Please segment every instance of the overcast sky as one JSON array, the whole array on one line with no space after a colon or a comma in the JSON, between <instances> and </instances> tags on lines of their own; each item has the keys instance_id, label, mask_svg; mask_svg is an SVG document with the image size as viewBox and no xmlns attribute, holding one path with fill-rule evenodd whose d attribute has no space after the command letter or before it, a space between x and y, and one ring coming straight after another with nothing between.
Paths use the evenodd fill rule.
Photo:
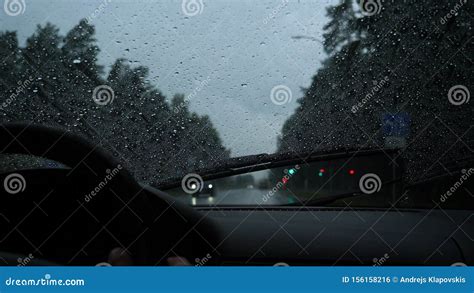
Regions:
<instances>
[{"instance_id":1,"label":"overcast sky","mask_svg":"<svg viewBox=\"0 0 474 293\"><path fill-rule=\"evenodd\" d=\"M169 99L176 93L191 94L201 81L208 79L209 83L190 100L190 109L200 114L208 114L218 130L225 146L231 149L233 157L275 151L277 139L284 122L293 112L302 93L300 88L309 86L312 78L325 56L321 43L323 26L327 23L326 8L338 0L291 0L287 3L283 0L270 1L254 0L183 0L170 1L94 0L25 0L25 12L17 16L8 16L1 11L0 30L17 30L21 45L33 33L37 24L54 23L64 35L82 18L89 18L96 27L98 44L101 50L100 61L109 70L112 63L118 58L125 58L137 65L147 66L150 70L150 79ZM291 90L292 100L282 105L274 104L270 98L273 87L283 85ZM295 40L294 36L306 36Z\"/></svg>"}]
</instances>

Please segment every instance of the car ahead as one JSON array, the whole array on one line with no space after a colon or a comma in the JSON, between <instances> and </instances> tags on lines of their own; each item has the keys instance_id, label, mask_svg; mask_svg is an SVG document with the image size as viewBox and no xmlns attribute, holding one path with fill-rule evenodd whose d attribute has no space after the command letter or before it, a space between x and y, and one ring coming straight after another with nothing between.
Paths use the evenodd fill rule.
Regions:
<instances>
[{"instance_id":1,"label":"car ahead","mask_svg":"<svg viewBox=\"0 0 474 293\"><path fill-rule=\"evenodd\" d=\"M214 197L214 188L212 183L210 183L206 185L202 185L200 188L199 184L192 184L191 187L192 189L190 190L196 189L196 192L193 192L192 195L194 197L206 197L210 199Z\"/></svg>"},{"instance_id":2,"label":"car ahead","mask_svg":"<svg viewBox=\"0 0 474 293\"><path fill-rule=\"evenodd\" d=\"M474 261L473 201L474 121L470 99L473 88L472 43L472 5L455 0L439 1L367 1L345 0L309 1L157 1L57 1L5 1L0 17L0 264L11 265L291 265L472 265Z\"/></svg>"}]
</instances>

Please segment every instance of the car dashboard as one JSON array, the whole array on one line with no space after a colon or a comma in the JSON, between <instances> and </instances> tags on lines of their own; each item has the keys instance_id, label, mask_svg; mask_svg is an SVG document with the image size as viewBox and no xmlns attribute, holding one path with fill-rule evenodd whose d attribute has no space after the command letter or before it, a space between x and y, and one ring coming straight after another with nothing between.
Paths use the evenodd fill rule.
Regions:
<instances>
[{"instance_id":1,"label":"car dashboard","mask_svg":"<svg viewBox=\"0 0 474 293\"><path fill-rule=\"evenodd\" d=\"M369 265L373 266L384 265L451 265L459 263L471 263L474 259L474 217L470 211L425 210L369 209L299 207L281 208L260 208L236 207L234 208L199 208L200 213L212 220L218 231L218 243L214 254L220 255L220 265Z\"/></svg>"}]
</instances>

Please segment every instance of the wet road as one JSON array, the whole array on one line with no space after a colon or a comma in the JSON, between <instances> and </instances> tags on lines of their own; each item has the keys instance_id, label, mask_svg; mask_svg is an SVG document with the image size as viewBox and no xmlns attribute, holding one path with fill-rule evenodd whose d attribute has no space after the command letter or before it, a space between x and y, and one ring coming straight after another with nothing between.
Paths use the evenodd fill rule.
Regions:
<instances>
[{"instance_id":1,"label":"wet road","mask_svg":"<svg viewBox=\"0 0 474 293\"><path fill-rule=\"evenodd\" d=\"M212 197L207 194L199 195L198 197L184 196L183 200L188 203L194 206L223 205L249 205L253 206L258 205L281 205L293 203L297 200L292 196L290 192L284 190L271 194L269 190L266 190L254 188L246 188L242 189L238 189L221 191L215 191Z\"/></svg>"}]
</instances>

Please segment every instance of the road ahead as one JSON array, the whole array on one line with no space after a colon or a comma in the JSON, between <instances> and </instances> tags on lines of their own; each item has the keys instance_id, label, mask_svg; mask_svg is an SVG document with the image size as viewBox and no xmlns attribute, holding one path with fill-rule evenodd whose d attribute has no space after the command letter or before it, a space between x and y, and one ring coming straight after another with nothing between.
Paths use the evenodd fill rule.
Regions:
<instances>
[{"instance_id":1,"label":"road ahead","mask_svg":"<svg viewBox=\"0 0 474 293\"><path fill-rule=\"evenodd\" d=\"M197 206L201 205L205 206L212 205L249 205L253 206L258 205L281 205L295 202L295 199L290 192L280 191L269 196L269 190L265 190L254 188L247 188L245 189L238 189L222 191L216 191L213 197L209 197L206 195L201 195L197 197L186 196L186 201L192 205Z\"/></svg>"}]
</instances>

